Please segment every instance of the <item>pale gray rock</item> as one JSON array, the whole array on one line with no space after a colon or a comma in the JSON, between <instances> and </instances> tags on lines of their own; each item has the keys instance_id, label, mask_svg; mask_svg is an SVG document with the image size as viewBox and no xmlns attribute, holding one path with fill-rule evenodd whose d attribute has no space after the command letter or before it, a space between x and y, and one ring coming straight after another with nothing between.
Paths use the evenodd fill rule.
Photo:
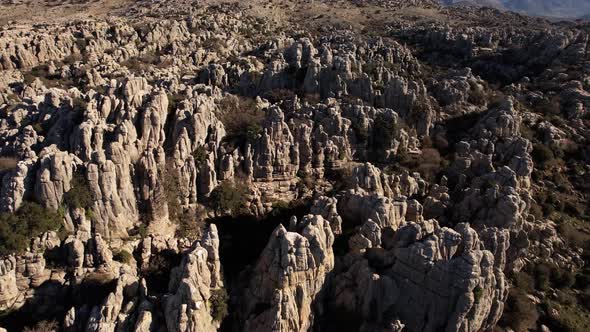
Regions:
<instances>
[{"instance_id":1,"label":"pale gray rock","mask_svg":"<svg viewBox=\"0 0 590 332\"><path fill-rule=\"evenodd\" d=\"M301 235L294 232L287 232L283 226L278 226L273 233L255 268L249 287L245 291L247 301L242 308L240 314L243 318L246 329L253 331L275 330L280 331L306 331L312 326L314 317L312 305L323 285L326 274L330 272L334 265L334 260L332 249L334 237L329 223L320 216L308 215L297 226L303 228ZM254 309L258 306L264 304L269 305L269 309L259 313Z\"/></svg>"},{"instance_id":2,"label":"pale gray rock","mask_svg":"<svg viewBox=\"0 0 590 332\"><path fill-rule=\"evenodd\" d=\"M320 215L326 220L330 223L331 228L334 235L338 235L342 233L342 219L338 213L337 208L337 199L333 197L322 196L315 200L314 201L312 206L310 209L310 213L316 215Z\"/></svg>"},{"instance_id":3,"label":"pale gray rock","mask_svg":"<svg viewBox=\"0 0 590 332\"><path fill-rule=\"evenodd\" d=\"M71 188L71 181L77 168L83 162L74 155L63 151L59 151L56 146L50 146L42 151L39 157L39 166L36 177L35 190L36 198L45 206L54 209L58 209L62 201L64 193L68 192Z\"/></svg>"},{"instance_id":4,"label":"pale gray rock","mask_svg":"<svg viewBox=\"0 0 590 332\"><path fill-rule=\"evenodd\" d=\"M164 304L164 314L168 331L216 331L217 329L211 316L209 299L211 295L211 272L209 269L207 259L208 254L206 249L198 245L195 248L184 256L181 265L171 272L171 278L169 284L169 292L172 294L166 298Z\"/></svg>"}]
</instances>

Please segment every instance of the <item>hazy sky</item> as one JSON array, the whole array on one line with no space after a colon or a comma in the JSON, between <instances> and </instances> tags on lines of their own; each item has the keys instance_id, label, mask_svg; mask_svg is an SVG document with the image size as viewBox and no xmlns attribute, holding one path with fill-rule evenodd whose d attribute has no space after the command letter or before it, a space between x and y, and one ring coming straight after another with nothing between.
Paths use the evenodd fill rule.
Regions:
<instances>
[{"instance_id":1,"label":"hazy sky","mask_svg":"<svg viewBox=\"0 0 590 332\"><path fill-rule=\"evenodd\" d=\"M488 6L501 7L505 9L521 12L532 15L563 17L567 17L571 18L580 17L590 13L590 0L443 0L443 3L453 3L455 4L463 2L468 3L474 3Z\"/></svg>"}]
</instances>

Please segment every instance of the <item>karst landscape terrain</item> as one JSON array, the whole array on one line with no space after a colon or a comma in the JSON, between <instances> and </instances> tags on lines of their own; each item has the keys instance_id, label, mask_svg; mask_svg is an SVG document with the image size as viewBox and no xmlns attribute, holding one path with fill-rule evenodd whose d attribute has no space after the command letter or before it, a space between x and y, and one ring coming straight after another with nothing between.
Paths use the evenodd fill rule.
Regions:
<instances>
[{"instance_id":1,"label":"karst landscape terrain","mask_svg":"<svg viewBox=\"0 0 590 332\"><path fill-rule=\"evenodd\" d=\"M590 24L581 19L548 19L500 9L426 0L269 0L265 1L145 0L0 0L0 331L392 331L590 331Z\"/></svg>"}]
</instances>

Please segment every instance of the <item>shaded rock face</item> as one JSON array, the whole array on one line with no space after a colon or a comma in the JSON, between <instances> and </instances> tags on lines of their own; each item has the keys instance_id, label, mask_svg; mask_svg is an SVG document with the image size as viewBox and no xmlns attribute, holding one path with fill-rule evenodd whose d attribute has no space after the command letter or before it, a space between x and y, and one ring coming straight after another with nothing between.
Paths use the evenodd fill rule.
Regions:
<instances>
[{"instance_id":1,"label":"shaded rock face","mask_svg":"<svg viewBox=\"0 0 590 332\"><path fill-rule=\"evenodd\" d=\"M313 326L314 312L313 307L322 288L327 274L331 271L334 265L334 259L332 248L334 237L330 224L319 215L307 215L295 226L301 233L287 231L281 224L273 233L267 245L253 270L250 283L243 296L244 300L240 315L245 320L244 325L247 330L258 331L307 331ZM260 307L266 308L260 313Z\"/></svg>"},{"instance_id":2,"label":"shaded rock face","mask_svg":"<svg viewBox=\"0 0 590 332\"><path fill-rule=\"evenodd\" d=\"M215 331L216 327L213 323L208 303L210 297L211 277L211 273L208 268L207 257L207 250L201 247L198 247L183 258L181 265L177 270L173 270L169 286L169 290L173 295L167 298L164 307L166 322L169 331Z\"/></svg>"},{"instance_id":3,"label":"shaded rock face","mask_svg":"<svg viewBox=\"0 0 590 332\"><path fill-rule=\"evenodd\" d=\"M500 317L508 286L502 270L494 267L494 258L492 253L484 249L474 230L465 224L458 225L455 230L438 226L433 220L424 222L436 224L422 228L419 224L413 223L398 229L393 240L381 249L382 242L367 241L364 250L371 251L372 255L359 256L352 254L344 260L343 270L334 277L333 284L333 305L346 312L354 313L359 317L363 330L393 324L398 318L411 330L436 331L442 329L453 331L467 330L475 331L493 326ZM377 268L384 272L376 273L371 271Z\"/></svg>"},{"instance_id":4,"label":"shaded rock face","mask_svg":"<svg viewBox=\"0 0 590 332\"><path fill-rule=\"evenodd\" d=\"M149 294L146 280L137 275L137 271L127 265L112 266L114 290L106 296L100 304L91 308L84 306L71 308L65 316L63 325L66 330L105 331L151 331L163 328L169 331L216 331L219 324L211 315L212 310L211 293L223 284L218 270L219 262L218 242L214 241L218 236L215 225L211 225L205 232L202 240L196 242L184 249L178 249L185 246L173 239L153 238L145 239L143 245L153 253L158 250L180 250L183 256L180 265L173 268L170 274L167 291L160 298ZM149 259L150 255L142 255L142 259Z\"/></svg>"}]
</instances>

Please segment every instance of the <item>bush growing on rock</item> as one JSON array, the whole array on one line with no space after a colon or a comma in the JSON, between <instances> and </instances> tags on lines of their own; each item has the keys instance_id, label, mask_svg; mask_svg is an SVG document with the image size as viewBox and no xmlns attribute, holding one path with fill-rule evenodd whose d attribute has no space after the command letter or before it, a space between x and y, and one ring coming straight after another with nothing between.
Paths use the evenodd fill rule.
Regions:
<instances>
[{"instance_id":1,"label":"bush growing on rock","mask_svg":"<svg viewBox=\"0 0 590 332\"><path fill-rule=\"evenodd\" d=\"M312 190L316 187L316 182L313 176L307 172L300 170L297 172L297 176L299 179L299 181L297 185L298 191L302 193L308 190Z\"/></svg>"},{"instance_id":2,"label":"bush growing on rock","mask_svg":"<svg viewBox=\"0 0 590 332\"><path fill-rule=\"evenodd\" d=\"M59 329L59 325L56 321L52 320L46 320L37 323L33 326L23 328L23 332L43 332L58 331Z\"/></svg>"},{"instance_id":3,"label":"bush growing on rock","mask_svg":"<svg viewBox=\"0 0 590 332\"><path fill-rule=\"evenodd\" d=\"M535 162L539 163L539 164L543 165L550 161L554 159L555 157L552 150L550 148L545 145L541 144L535 144L533 147L532 156Z\"/></svg>"},{"instance_id":4,"label":"bush growing on rock","mask_svg":"<svg viewBox=\"0 0 590 332\"><path fill-rule=\"evenodd\" d=\"M132 258L132 254L125 250L121 250L116 252L113 254L113 259L117 261L125 264L129 264L131 261L133 257Z\"/></svg>"},{"instance_id":5,"label":"bush growing on rock","mask_svg":"<svg viewBox=\"0 0 590 332\"><path fill-rule=\"evenodd\" d=\"M285 89L273 89L264 94L264 97L273 103L279 103L283 101L289 100L293 100L295 98L295 94L293 91Z\"/></svg>"},{"instance_id":6,"label":"bush growing on rock","mask_svg":"<svg viewBox=\"0 0 590 332\"><path fill-rule=\"evenodd\" d=\"M544 291L549 289L550 285L550 267L545 264L540 264L535 267L535 287L540 290Z\"/></svg>"},{"instance_id":7,"label":"bush growing on rock","mask_svg":"<svg viewBox=\"0 0 590 332\"><path fill-rule=\"evenodd\" d=\"M354 133L357 140L359 144L365 144L367 141L369 136L367 128L363 127L361 123L358 121L353 121L351 124L351 128Z\"/></svg>"},{"instance_id":8,"label":"bush growing on rock","mask_svg":"<svg viewBox=\"0 0 590 332\"><path fill-rule=\"evenodd\" d=\"M393 140L396 136L400 128L399 124L395 123L391 118L387 116L383 113L379 113L374 120L371 141L371 145L372 149L371 154L372 155L371 160L379 160L383 158L383 152L390 147Z\"/></svg>"},{"instance_id":9,"label":"bush growing on rock","mask_svg":"<svg viewBox=\"0 0 590 332\"><path fill-rule=\"evenodd\" d=\"M205 224L204 221L206 217L207 212L205 207L201 205L194 206L196 207L191 207L184 213L177 226L175 235L180 238L197 239L202 233L202 229Z\"/></svg>"},{"instance_id":10,"label":"bush growing on rock","mask_svg":"<svg viewBox=\"0 0 590 332\"><path fill-rule=\"evenodd\" d=\"M474 300L476 304L479 303L483 295L483 290L480 286L476 286L473 291L474 296Z\"/></svg>"},{"instance_id":11,"label":"bush growing on rock","mask_svg":"<svg viewBox=\"0 0 590 332\"><path fill-rule=\"evenodd\" d=\"M393 139L395 134L398 129L395 123L392 121L382 113L375 118L374 122L373 133L374 143L378 147L386 147L390 144Z\"/></svg>"},{"instance_id":12,"label":"bush growing on rock","mask_svg":"<svg viewBox=\"0 0 590 332\"><path fill-rule=\"evenodd\" d=\"M584 224L583 221L571 218L571 219L563 221L558 227L558 232L564 239L569 244L575 247L590 250L590 234L589 234L581 229Z\"/></svg>"},{"instance_id":13,"label":"bush growing on rock","mask_svg":"<svg viewBox=\"0 0 590 332\"><path fill-rule=\"evenodd\" d=\"M471 82L469 82L470 88L468 96L468 102L475 105L480 106L486 105L485 104L488 96L485 89L486 88L482 89L475 84Z\"/></svg>"},{"instance_id":14,"label":"bush growing on rock","mask_svg":"<svg viewBox=\"0 0 590 332\"><path fill-rule=\"evenodd\" d=\"M271 215L276 216L280 215L282 213L290 208L290 204L288 202L282 201L277 201L272 204L272 208Z\"/></svg>"},{"instance_id":15,"label":"bush growing on rock","mask_svg":"<svg viewBox=\"0 0 590 332\"><path fill-rule=\"evenodd\" d=\"M265 114L262 110L259 110L254 99L250 98L228 95L220 101L218 115L220 120L224 125L227 132L227 140L243 146L246 143L252 143L262 131L262 124Z\"/></svg>"},{"instance_id":16,"label":"bush growing on rock","mask_svg":"<svg viewBox=\"0 0 590 332\"><path fill-rule=\"evenodd\" d=\"M144 239L145 238L149 235L148 232L147 228L145 224L142 224L138 226L137 230L137 234L138 234L140 238Z\"/></svg>"},{"instance_id":17,"label":"bush growing on rock","mask_svg":"<svg viewBox=\"0 0 590 332\"><path fill-rule=\"evenodd\" d=\"M183 95L179 94L169 94L167 95L168 99L168 113L174 113L178 107L179 104L185 99Z\"/></svg>"},{"instance_id":18,"label":"bush growing on rock","mask_svg":"<svg viewBox=\"0 0 590 332\"><path fill-rule=\"evenodd\" d=\"M174 168L171 160L166 161L166 167L165 171L161 173L164 192L168 209L168 214L170 219L173 223L178 224L182 221L183 211L181 204L181 198L180 193L181 193L178 189L180 186L179 178L177 172Z\"/></svg>"},{"instance_id":19,"label":"bush growing on rock","mask_svg":"<svg viewBox=\"0 0 590 332\"><path fill-rule=\"evenodd\" d=\"M64 194L64 202L71 208L82 208L87 210L91 207L93 202L93 198L91 193L90 188L86 179L83 175L79 173L75 173L72 179L71 184L71 189Z\"/></svg>"},{"instance_id":20,"label":"bush growing on rock","mask_svg":"<svg viewBox=\"0 0 590 332\"><path fill-rule=\"evenodd\" d=\"M543 99L541 102L536 105L536 110L541 113L545 115L559 115L561 112L561 102L559 97L555 96L548 99Z\"/></svg>"},{"instance_id":21,"label":"bush growing on rock","mask_svg":"<svg viewBox=\"0 0 590 332\"><path fill-rule=\"evenodd\" d=\"M24 202L17 212L13 214L9 213L0 214L0 256L6 255L12 253L19 253L24 251L27 247L31 238L38 236L47 231L58 231L62 225L62 217L58 212L44 208L37 203L29 202Z\"/></svg>"},{"instance_id":22,"label":"bush growing on rock","mask_svg":"<svg viewBox=\"0 0 590 332\"><path fill-rule=\"evenodd\" d=\"M229 298L227 293L224 288L219 288L221 289L212 290L210 299L209 300L211 304L211 315L216 321L220 322L227 316L228 312L228 303Z\"/></svg>"},{"instance_id":23,"label":"bush growing on rock","mask_svg":"<svg viewBox=\"0 0 590 332\"><path fill-rule=\"evenodd\" d=\"M527 331L535 328L539 315L539 314L535 305L524 291L517 289L511 289L505 307L504 312L500 321L500 325L510 327L517 331Z\"/></svg>"},{"instance_id":24,"label":"bush growing on rock","mask_svg":"<svg viewBox=\"0 0 590 332\"><path fill-rule=\"evenodd\" d=\"M236 183L229 181L224 181L212 191L210 198L212 207L219 213L231 212L232 215L239 214L244 207L247 201L248 187L242 183Z\"/></svg>"},{"instance_id":25,"label":"bush growing on rock","mask_svg":"<svg viewBox=\"0 0 590 332\"><path fill-rule=\"evenodd\" d=\"M193 158L197 167L197 168L204 164L206 161L208 157L208 153L206 148L204 148L206 147L202 145L198 147L192 153Z\"/></svg>"}]
</instances>

